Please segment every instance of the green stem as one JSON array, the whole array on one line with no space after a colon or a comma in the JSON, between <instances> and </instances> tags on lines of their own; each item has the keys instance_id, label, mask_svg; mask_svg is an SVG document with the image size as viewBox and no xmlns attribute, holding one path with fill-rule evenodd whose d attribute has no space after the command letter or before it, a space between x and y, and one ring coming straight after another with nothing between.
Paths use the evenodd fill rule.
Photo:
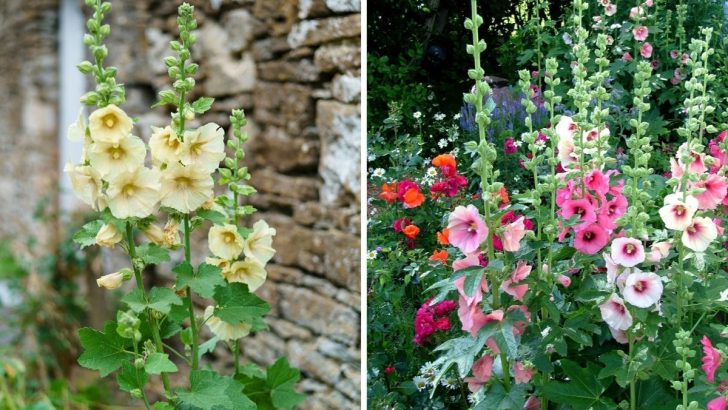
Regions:
<instances>
[{"instance_id":1,"label":"green stem","mask_svg":"<svg viewBox=\"0 0 728 410\"><path fill-rule=\"evenodd\" d=\"M232 341L233 345L233 348L232 348L234 356L234 374L236 377L239 373L240 367L240 344L238 339Z\"/></svg>"},{"instance_id":2,"label":"green stem","mask_svg":"<svg viewBox=\"0 0 728 410\"><path fill-rule=\"evenodd\" d=\"M197 370L199 365L198 348L198 332L197 323L194 311L191 288L187 287L186 300L188 306L190 322L192 345L191 356L191 364L192 370ZM184 226L185 254L185 258L186 262L191 264L190 233L190 224L189 215L185 214L183 222Z\"/></svg>"},{"instance_id":3,"label":"green stem","mask_svg":"<svg viewBox=\"0 0 728 410\"><path fill-rule=\"evenodd\" d=\"M17 410L17 407L10 393L6 380L4 376L0 376L0 390L6 398L6 402L9 410Z\"/></svg>"},{"instance_id":4,"label":"green stem","mask_svg":"<svg viewBox=\"0 0 728 410\"><path fill-rule=\"evenodd\" d=\"M630 388L630 410L636 410L636 381L633 377L629 382ZM629 354L630 363L629 366L632 366L634 337L630 331L628 331Z\"/></svg>"},{"instance_id":5,"label":"green stem","mask_svg":"<svg viewBox=\"0 0 728 410\"><path fill-rule=\"evenodd\" d=\"M146 409L150 410L150 405L145 392L143 388L140 389L141 396L145 405ZM139 373L139 369L138 369L135 364L135 376L137 380L137 385L142 385ZM135 358L139 358L140 356L138 352L138 348L136 340L134 340L133 345Z\"/></svg>"}]
</instances>

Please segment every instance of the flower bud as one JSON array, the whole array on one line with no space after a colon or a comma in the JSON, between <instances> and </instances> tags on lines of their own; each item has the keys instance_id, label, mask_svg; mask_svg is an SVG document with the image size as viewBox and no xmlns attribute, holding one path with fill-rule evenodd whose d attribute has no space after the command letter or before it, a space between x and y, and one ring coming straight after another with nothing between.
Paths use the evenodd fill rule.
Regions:
<instances>
[{"instance_id":1,"label":"flower bud","mask_svg":"<svg viewBox=\"0 0 728 410\"><path fill-rule=\"evenodd\" d=\"M153 243L160 246L164 246L164 241L165 235L163 229L158 226L159 225L151 224L148 227L142 230L143 234Z\"/></svg>"},{"instance_id":2,"label":"flower bud","mask_svg":"<svg viewBox=\"0 0 728 410\"><path fill-rule=\"evenodd\" d=\"M123 269L117 272L105 275L97 279L97 285L104 288L109 289L115 289L120 287L123 282L130 279L132 275L131 270L127 269Z\"/></svg>"},{"instance_id":3,"label":"flower bud","mask_svg":"<svg viewBox=\"0 0 728 410\"><path fill-rule=\"evenodd\" d=\"M119 243L122 239L122 234L118 231L114 225L110 224L104 224L98 232L95 238L96 244L103 247L113 248L115 244Z\"/></svg>"},{"instance_id":4,"label":"flower bud","mask_svg":"<svg viewBox=\"0 0 728 410\"><path fill-rule=\"evenodd\" d=\"M142 358L138 358L134 360L134 365L137 369L141 369L144 368L145 364L145 360Z\"/></svg>"}]
</instances>

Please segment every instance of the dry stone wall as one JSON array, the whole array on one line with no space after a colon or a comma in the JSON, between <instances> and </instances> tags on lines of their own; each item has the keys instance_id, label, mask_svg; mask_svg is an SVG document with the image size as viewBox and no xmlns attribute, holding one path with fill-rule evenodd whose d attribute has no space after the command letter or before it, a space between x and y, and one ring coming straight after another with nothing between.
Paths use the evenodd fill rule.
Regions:
<instances>
[{"instance_id":1,"label":"dry stone wall","mask_svg":"<svg viewBox=\"0 0 728 410\"><path fill-rule=\"evenodd\" d=\"M360 101L360 2L349 0L202 0L195 1L199 41L193 51L193 59L201 65L197 81L199 93L216 98L212 110L199 120L228 127L229 110L243 106L250 121L247 130L252 137L246 147L247 163L253 176L251 184L260 192L249 201L263 216L278 232L274 245L278 252L269 268L268 282L257 292L271 304L270 330L243 341L247 359L266 365L282 354L303 371L302 391L311 396L302 408L319 409L357 409L360 398L360 310L359 215ZM126 85L128 97L127 111L140 118L139 132L144 139L150 137L149 125L168 122L168 114L162 110L147 113L158 91L169 86L162 58L171 54L167 44L176 34L175 14L178 1L128 0L110 14L112 30L109 47L111 63L119 68L119 81ZM225 366L231 359L221 347L214 365Z\"/></svg>"}]
</instances>

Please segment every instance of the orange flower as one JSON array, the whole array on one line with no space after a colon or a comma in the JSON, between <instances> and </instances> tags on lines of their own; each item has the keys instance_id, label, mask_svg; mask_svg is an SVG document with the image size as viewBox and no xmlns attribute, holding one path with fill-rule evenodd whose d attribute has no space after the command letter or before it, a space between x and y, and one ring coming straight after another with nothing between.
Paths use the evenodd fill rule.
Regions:
<instances>
[{"instance_id":1,"label":"orange flower","mask_svg":"<svg viewBox=\"0 0 728 410\"><path fill-rule=\"evenodd\" d=\"M448 166L452 167L454 169L458 168L457 167L455 158L450 154L441 154L436 157L432 160L432 164L437 167Z\"/></svg>"},{"instance_id":2,"label":"orange flower","mask_svg":"<svg viewBox=\"0 0 728 410\"><path fill-rule=\"evenodd\" d=\"M449 230L445 227L442 231L438 232L437 233L437 240L440 245L449 245Z\"/></svg>"},{"instance_id":3,"label":"orange flower","mask_svg":"<svg viewBox=\"0 0 728 410\"><path fill-rule=\"evenodd\" d=\"M420 228L415 225L408 225L402 230L406 237L407 237L414 240L419 234L420 232Z\"/></svg>"},{"instance_id":4,"label":"orange flower","mask_svg":"<svg viewBox=\"0 0 728 410\"><path fill-rule=\"evenodd\" d=\"M429 261L433 262L438 261L443 265L447 265L448 253L446 250L435 250L429 259Z\"/></svg>"},{"instance_id":5,"label":"orange flower","mask_svg":"<svg viewBox=\"0 0 728 410\"><path fill-rule=\"evenodd\" d=\"M379 198L380 198L391 204L396 201L398 197L397 188L397 184L395 183L391 185L384 183L381 188L382 192L379 194Z\"/></svg>"},{"instance_id":6,"label":"orange flower","mask_svg":"<svg viewBox=\"0 0 728 410\"><path fill-rule=\"evenodd\" d=\"M405 192L402 199L406 208L414 208L420 206L424 202L425 198L423 194L419 190L415 188L411 188Z\"/></svg>"},{"instance_id":7,"label":"orange flower","mask_svg":"<svg viewBox=\"0 0 728 410\"><path fill-rule=\"evenodd\" d=\"M495 194L496 197L499 196L501 200L501 204L499 205L505 205L509 204L510 200L509 201L509 196L505 188L505 187L502 186Z\"/></svg>"}]
</instances>

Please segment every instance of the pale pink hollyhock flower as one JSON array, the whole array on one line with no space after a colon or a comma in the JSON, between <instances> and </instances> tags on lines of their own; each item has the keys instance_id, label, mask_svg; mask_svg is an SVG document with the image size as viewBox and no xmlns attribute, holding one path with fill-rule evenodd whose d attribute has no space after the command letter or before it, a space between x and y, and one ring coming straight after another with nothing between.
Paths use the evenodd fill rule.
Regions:
<instances>
[{"instance_id":1,"label":"pale pink hollyhock flower","mask_svg":"<svg viewBox=\"0 0 728 410\"><path fill-rule=\"evenodd\" d=\"M628 342L628 338L625 331L616 329L609 326L609 329L612 335L615 340L616 341L621 344L627 344Z\"/></svg>"},{"instance_id":2,"label":"pale pink hollyhock flower","mask_svg":"<svg viewBox=\"0 0 728 410\"><path fill-rule=\"evenodd\" d=\"M681 57L681 64L686 64L690 59L689 55L687 53L683 53Z\"/></svg>"},{"instance_id":3,"label":"pale pink hollyhock flower","mask_svg":"<svg viewBox=\"0 0 728 410\"><path fill-rule=\"evenodd\" d=\"M706 410L725 410L728 405L728 399L724 396L720 396L716 398L707 403L707 405Z\"/></svg>"},{"instance_id":4,"label":"pale pink hollyhock flower","mask_svg":"<svg viewBox=\"0 0 728 410\"><path fill-rule=\"evenodd\" d=\"M614 41L614 38L610 35L608 35L607 38L607 45L613 45Z\"/></svg>"},{"instance_id":5,"label":"pale pink hollyhock flower","mask_svg":"<svg viewBox=\"0 0 728 410\"><path fill-rule=\"evenodd\" d=\"M624 297L627 302L635 306L642 308L646 308L658 302L663 292L663 285L659 276L652 272L638 272L627 275L623 292Z\"/></svg>"},{"instance_id":6,"label":"pale pink hollyhock flower","mask_svg":"<svg viewBox=\"0 0 728 410\"><path fill-rule=\"evenodd\" d=\"M474 363L472 369L473 376L465 378L463 381L467 383L470 391L474 393L478 391L485 384L489 381L492 376L492 371L494 359L489 355L485 355Z\"/></svg>"},{"instance_id":7,"label":"pale pink hollyhock flower","mask_svg":"<svg viewBox=\"0 0 728 410\"><path fill-rule=\"evenodd\" d=\"M567 288L570 286L571 282L571 280L569 276L563 275L559 275L556 279L563 287Z\"/></svg>"},{"instance_id":8,"label":"pale pink hollyhock flower","mask_svg":"<svg viewBox=\"0 0 728 410\"><path fill-rule=\"evenodd\" d=\"M606 195L609 190L609 178L600 171L602 170L595 169L588 173L584 178L584 182L587 188L602 195Z\"/></svg>"},{"instance_id":9,"label":"pale pink hollyhock flower","mask_svg":"<svg viewBox=\"0 0 728 410\"><path fill-rule=\"evenodd\" d=\"M715 224L718 235L718 236L722 236L724 234L725 230L726 229L722 227L722 219L717 218L713 218L713 223Z\"/></svg>"},{"instance_id":10,"label":"pale pink hollyhock flower","mask_svg":"<svg viewBox=\"0 0 728 410\"><path fill-rule=\"evenodd\" d=\"M600 0L600 4L604 7L609 6L607 5L611 4L610 0Z\"/></svg>"},{"instance_id":11,"label":"pale pink hollyhock flower","mask_svg":"<svg viewBox=\"0 0 728 410\"><path fill-rule=\"evenodd\" d=\"M626 269L621 273L619 274L615 280L615 284L616 284L620 292L623 292L624 290L625 285L627 277L630 275L630 269ZM637 272L641 272L638 268L633 268L632 271Z\"/></svg>"},{"instance_id":12,"label":"pale pink hollyhock flower","mask_svg":"<svg viewBox=\"0 0 728 410\"><path fill-rule=\"evenodd\" d=\"M576 250L584 254L592 255L597 253L606 246L609 240L609 235L605 229L595 223L593 223L576 231L575 230L574 246Z\"/></svg>"},{"instance_id":13,"label":"pale pink hollyhock flower","mask_svg":"<svg viewBox=\"0 0 728 410\"><path fill-rule=\"evenodd\" d=\"M625 52L622 57L622 60L628 62L633 60L633 59L632 55L628 52Z\"/></svg>"},{"instance_id":14,"label":"pale pink hollyhock flower","mask_svg":"<svg viewBox=\"0 0 728 410\"><path fill-rule=\"evenodd\" d=\"M716 239L718 235L716 226L710 218L702 217L695 217L690 225L683 231L682 240L683 245L696 252L704 252L712 241Z\"/></svg>"},{"instance_id":15,"label":"pale pink hollyhock flower","mask_svg":"<svg viewBox=\"0 0 728 410\"><path fill-rule=\"evenodd\" d=\"M459 248L463 253L470 254L477 250L482 242L488 237L488 228L474 205L468 205L467 207L459 206L450 214L448 223L449 237L450 243Z\"/></svg>"},{"instance_id":16,"label":"pale pink hollyhock flower","mask_svg":"<svg viewBox=\"0 0 728 410\"><path fill-rule=\"evenodd\" d=\"M632 7L630 10L629 18L634 19L640 17L644 14L644 9L641 7Z\"/></svg>"},{"instance_id":17,"label":"pale pink hollyhock flower","mask_svg":"<svg viewBox=\"0 0 728 410\"><path fill-rule=\"evenodd\" d=\"M638 239L621 237L613 240L611 247L611 256L614 262L625 267L633 267L645 260L645 254L643 245Z\"/></svg>"},{"instance_id":18,"label":"pale pink hollyhock flower","mask_svg":"<svg viewBox=\"0 0 728 410\"><path fill-rule=\"evenodd\" d=\"M647 7L652 7L653 5L653 0L646 0L644 4Z\"/></svg>"},{"instance_id":19,"label":"pale pink hollyhock flower","mask_svg":"<svg viewBox=\"0 0 728 410\"><path fill-rule=\"evenodd\" d=\"M640 41L645 41L649 34L649 29L645 26L639 26L633 29L633 36L635 40Z\"/></svg>"},{"instance_id":20,"label":"pale pink hollyhock flower","mask_svg":"<svg viewBox=\"0 0 728 410\"><path fill-rule=\"evenodd\" d=\"M692 187L705 189L704 191L695 198L698 200L698 208L703 210L710 209L715 209L724 199L728 191L728 184L724 177L715 174L711 174L704 180L694 183Z\"/></svg>"},{"instance_id":21,"label":"pale pink hollyhock flower","mask_svg":"<svg viewBox=\"0 0 728 410\"><path fill-rule=\"evenodd\" d=\"M620 266L614 262L612 258L609 254L605 252L602 255L605 261L605 266L607 270L607 280L609 284L614 283L616 279L619 274Z\"/></svg>"},{"instance_id":22,"label":"pale pink hollyhock flower","mask_svg":"<svg viewBox=\"0 0 728 410\"><path fill-rule=\"evenodd\" d=\"M465 276L455 280L454 284L459 294L459 302L458 315L462 325L462 330L470 332L474 337L483 325L489 321L487 317L483 312L480 306L483 291L487 291L488 287L484 277L481 281L480 286L476 287L474 294L469 296L464 292L464 286Z\"/></svg>"},{"instance_id":23,"label":"pale pink hollyhock flower","mask_svg":"<svg viewBox=\"0 0 728 410\"><path fill-rule=\"evenodd\" d=\"M523 301L523 298L528 289L528 284L513 285L525 279L530 274L532 267L523 261L519 261L515 270L511 273L510 277L503 281L501 288L504 292L508 294L518 301Z\"/></svg>"},{"instance_id":24,"label":"pale pink hollyhock flower","mask_svg":"<svg viewBox=\"0 0 728 410\"><path fill-rule=\"evenodd\" d=\"M609 299L599 306L603 320L611 327L617 330L626 330L632 325L633 321L631 315L625 306L623 300L614 293Z\"/></svg>"},{"instance_id":25,"label":"pale pink hollyhock flower","mask_svg":"<svg viewBox=\"0 0 728 410\"><path fill-rule=\"evenodd\" d=\"M670 53L671 58L673 59L677 59L679 55L679 52L676 50L672 50Z\"/></svg>"},{"instance_id":26,"label":"pale pink hollyhock flower","mask_svg":"<svg viewBox=\"0 0 728 410\"><path fill-rule=\"evenodd\" d=\"M702 369L706 374L706 380L711 383L713 383L715 379L715 373L721 364L722 358L720 352L714 348L710 340L706 336L702 336L701 343L703 347Z\"/></svg>"},{"instance_id":27,"label":"pale pink hollyhock flower","mask_svg":"<svg viewBox=\"0 0 728 410\"><path fill-rule=\"evenodd\" d=\"M565 116L561 116L559 123L556 125L555 130L559 140L557 145L558 151L558 156L561 162L562 167L566 168L578 161L575 152L574 135L577 129L577 125L573 121L571 117Z\"/></svg>"},{"instance_id":28,"label":"pale pink hollyhock flower","mask_svg":"<svg viewBox=\"0 0 728 410\"><path fill-rule=\"evenodd\" d=\"M465 258L459 259L454 261L452 265L454 271L456 271L467 268L473 266L477 266L481 265L480 257L478 253L474 253L470 254L466 254Z\"/></svg>"},{"instance_id":29,"label":"pale pink hollyhock flower","mask_svg":"<svg viewBox=\"0 0 728 410\"><path fill-rule=\"evenodd\" d=\"M640 53L642 57L646 58L650 58L652 55L653 50L653 46L648 42L646 42L641 46L640 51Z\"/></svg>"},{"instance_id":30,"label":"pale pink hollyhock flower","mask_svg":"<svg viewBox=\"0 0 728 410\"><path fill-rule=\"evenodd\" d=\"M682 200L682 195L677 193L666 196L664 200L664 206L659 211L660 216L664 223L667 229L676 230L684 230L691 224L693 216L698 208L698 203L697 199L691 196L687 196L684 202Z\"/></svg>"},{"instance_id":31,"label":"pale pink hollyhock flower","mask_svg":"<svg viewBox=\"0 0 728 410\"><path fill-rule=\"evenodd\" d=\"M648 260L653 263L657 263L663 259L668 256L670 250L672 245L670 242L665 241L663 242L654 243L651 247L651 250L647 257Z\"/></svg>"},{"instance_id":32,"label":"pale pink hollyhock flower","mask_svg":"<svg viewBox=\"0 0 728 410\"><path fill-rule=\"evenodd\" d=\"M616 12L617 8L616 5L612 4L610 4L606 6L604 10L605 11L605 15L609 16L613 16Z\"/></svg>"},{"instance_id":33,"label":"pale pink hollyhock flower","mask_svg":"<svg viewBox=\"0 0 728 410\"><path fill-rule=\"evenodd\" d=\"M562 115L558 123L555 128L556 134L560 139L565 138L570 138L573 140L574 135L578 128L576 124L571 117Z\"/></svg>"},{"instance_id":34,"label":"pale pink hollyhock flower","mask_svg":"<svg viewBox=\"0 0 728 410\"><path fill-rule=\"evenodd\" d=\"M522 362L518 361L515 362L513 367L514 373L514 379L516 384L524 384L529 383L535 373L535 369L532 367L528 367L524 366Z\"/></svg>"},{"instance_id":35,"label":"pale pink hollyhock flower","mask_svg":"<svg viewBox=\"0 0 728 410\"><path fill-rule=\"evenodd\" d=\"M507 225L503 234L502 240L503 244L503 250L510 252L517 252L520 248L520 242L523 238L525 236L526 230L524 223L524 217L522 216L515 221Z\"/></svg>"}]
</instances>

